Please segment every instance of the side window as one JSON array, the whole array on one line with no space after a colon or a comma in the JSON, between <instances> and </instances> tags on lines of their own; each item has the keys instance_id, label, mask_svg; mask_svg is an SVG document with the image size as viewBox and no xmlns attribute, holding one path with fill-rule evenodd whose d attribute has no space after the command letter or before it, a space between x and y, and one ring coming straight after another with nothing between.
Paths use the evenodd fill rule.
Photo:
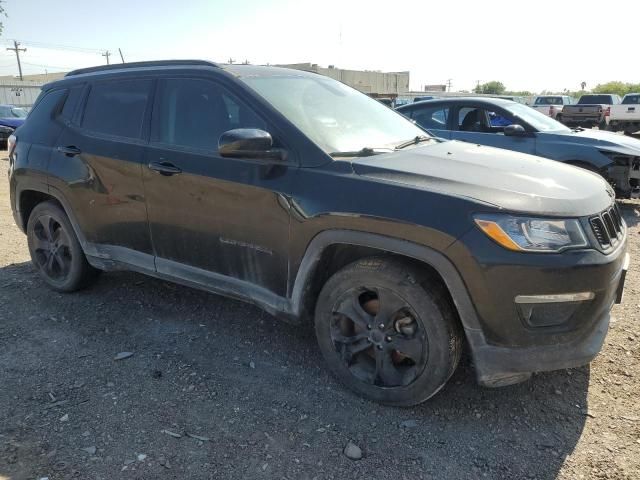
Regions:
<instances>
[{"instance_id":1,"label":"side window","mask_svg":"<svg viewBox=\"0 0 640 480\"><path fill-rule=\"evenodd\" d=\"M462 107L458 109L458 115L457 122L458 130L463 131L468 131L475 132L482 131L481 127L480 114L481 114L480 109L473 107Z\"/></svg>"},{"instance_id":2,"label":"side window","mask_svg":"<svg viewBox=\"0 0 640 480\"><path fill-rule=\"evenodd\" d=\"M61 112L60 115L64 120L68 121L72 121L77 108L82 96L84 85L76 85L78 86L71 87L68 94Z\"/></svg>"},{"instance_id":3,"label":"side window","mask_svg":"<svg viewBox=\"0 0 640 480\"><path fill-rule=\"evenodd\" d=\"M135 139L141 138L145 113L151 89L151 80L143 80L136 79L128 80L101 81L92 85L86 103L82 124L83 128L99 133L110 135Z\"/></svg>"},{"instance_id":4,"label":"side window","mask_svg":"<svg viewBox=\"0 0 640 480\"><path fill-rule=\"evenodd\" d=\"M212 151L217 151L219 137L228 130L239 128L257 128L266 130L266 124L249 108L223 87L211 81L200 79L168 79L160 80L153 117L152 141L165 144Z\"/></svg>"},{"instance_id":5,"label":"side window","mask_svg":"<svg viewBox=\"0 0 640 480\"><path fill-rule=\"evenodd\" d=\"M417 109L414 109L412 116L416 123L422 127L428 129L434 129L447 130L447 123L449 116L449 107L433 106L431 107L425 107Z\"/></svg>"},{"instance_id":6,"label":"side window","mask_svg":"<svg viewBox=\"0 0 640 480\"><path fill-rule=\"evenodd\" d=\"M56 141L63 128L60 122L55 122L54 119L59 112L63 101L67 93L67 89L61 89L42 93L40 98L33 109L29 114L26 122L20 129L20 136L24 138L27 142L34 144L51 145Z\"/></svg>"},{"instance_id":7,"label":"side window","mask_svg":"<svg viewBox=\"0 0 640 480\"><path fill-rule=\"evenodd\" d=\"M500 129L500 131L506 126L511 125L515 122L513 118L498 112L492 111L487 111L488 118L490 123L490 127Z\"/></svg>"}]
</instances>

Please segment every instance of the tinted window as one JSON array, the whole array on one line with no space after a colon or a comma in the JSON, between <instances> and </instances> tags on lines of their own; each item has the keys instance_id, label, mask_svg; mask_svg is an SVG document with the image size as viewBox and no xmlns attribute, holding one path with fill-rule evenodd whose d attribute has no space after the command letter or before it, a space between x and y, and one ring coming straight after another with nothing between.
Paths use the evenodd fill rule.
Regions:
<instances>
[{"instance_id":1,"label":"tinted window","mask_svg":"<svg viewBox=\"0 0 640 480\"><path fill-rule=\"evenodd\" d=\"M463 107L458 110L458 129L464 131L479 131L481 126L480 121L480 110L476 108L472 107Z\"/></svg>"},{"instance_id":2,"label":"tinted window","mask_svg":"<svg viewBox=\"0 0 640 480\"><path fill-rule=\"evenodd\" d=\"M104 134L130 138L141 138L144 116L150 92L151 80L121 80L119 81L108 81L95 83L91 88L86 105L82 125L85 129Z\"/></svg>"},{"instance_id":3,"label":"tinted window","mask_svg":"<svg viewBox=\"0 0 640 480\"><path fill-rule=\"evenodd\" d=\"M615 102L614 98L610 95L583 95L577 103L583 105L588 104L611 104Z\"/></svg>"},{"instance_id":4,"label":"tinted window","mask_svg":"<svg viewBox=\"0 0 640 480\"><path fill-rule=\"evenodd\" d=\"M41 94L41 96L36 102L35 106L29 115L25 123L20 129L20 137L33 144L51 145L55 142L62 130L62 125L54 120L55 115L60 111L61 104L67 94L67 90L59 90L51 91Z\"/></svg>"},{"instance_id":5,"label":"tinted window","mask_svg":"<svg viewBox=\"0 0 640 480\"><path fill-rule=\"evenodd\" d=\"M562 97L538 97L537 99L536 97L535 105L562 105L563 103Z\"/></svg>"},{"instance_id":6,"label":"tinted window","mask_svg":"<svg viewBox=\"0 0 640 480\"><path fill-rule=\"evenodd\" d=\"M71 121L81 99L84 85L79 85L69 89L69 93L68 94L61 112L61 116L66 120Z\"/></svg>"},{"instance_id":7,"label":"tinted window","mask_svg":"<svg viewBox=\"0 0 640 480\"><path fill-rule=\"evenodd\" d=\"M417 124L427 129L439 129L443 130L447 129L447 122L449 115L449 107L433 106L429 107L417 108L412 111L412 119L416 121Z\"/></svg>"},{"instance_id":8,"label":"tinted window","mask_svg":"<svg viewBox=\"0 0 640 480\"><path fill-rule=\"evenodd\" d=\"M152 140L160 143L209 150L217 150L219 137L228 130L239 128L257 128L266 130L266 124L251 110L224 88L211 81L196 79L168 79L160 82L154 113Z\"/></svg>"},{"instance_id":9,"label":"tinted window","mask_svg":"<svg viewBox=\"0 0 640 480\"><path fill-rule=\"evenodd\" d=\"M624 104L640 104L640 94L634 95L636 94L632 95L629 95L625 96L622 102Z\"/></svg>"}]
</instances>

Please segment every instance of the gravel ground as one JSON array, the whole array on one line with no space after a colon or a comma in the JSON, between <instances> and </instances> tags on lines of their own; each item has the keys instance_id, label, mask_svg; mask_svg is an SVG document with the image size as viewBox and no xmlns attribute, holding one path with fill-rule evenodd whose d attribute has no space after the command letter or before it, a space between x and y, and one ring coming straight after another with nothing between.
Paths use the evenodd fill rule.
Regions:
<instances>
[{"instance_id":1,"label":"gravel ground","mask_svg":"<svg viewBox=\"0 0 640 480\"><path fill-rule=\"evenodd\" d=\"M14 224L9 207L6 162L0 162L0 447L0 479L104 479L211 478L346 479L491 478L520 479L640 478L640 414L636 405L640 381L640 275L640 203L626 201L622 206L628 223L632 263L623 304L613 308L614 319L602 353L589 367L536 375L527 383L500 389L487 389L476 386L472 367L464 362L444 389L433 400L412 409L387 408L361 399L344 390L325 370L311 330L281 323L252 306L131 273L104 274L93 288L66 296L49 291L30 267L25 237ZM361 449L362 459L353 462L343 452L349 441ZM120 352L133 352L127 359L114 360Z\"/></svg>"}]
</instances>

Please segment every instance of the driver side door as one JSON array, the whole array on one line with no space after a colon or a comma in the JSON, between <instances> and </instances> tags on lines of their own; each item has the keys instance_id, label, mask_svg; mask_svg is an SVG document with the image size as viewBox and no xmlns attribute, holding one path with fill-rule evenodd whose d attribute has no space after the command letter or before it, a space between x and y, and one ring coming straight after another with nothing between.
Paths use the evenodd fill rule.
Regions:
<instances>
[{"instance_id":1,"label":"driver side door","mask_svg":"<svg viewBox=\"0 0 640 480\"><path fill-rule=\"evenodd\" d=\"M206 78L159 78L157 86L152 117L151 137L144 164L143 176L151 236L158 273L182 279L190 283L208 286L225 283L235 290L257 287L283 297L286 291L289 235L289 212L286 195L290 187L290 179L297 166L292 163L265 159L227 158L218 153L218 140L225 131L241 128L255 128L270 131L269 123L221 82Z\"/></svg>"},{"instance_id":2,"label":"driver side door","mask_svg":"<svg viewBox=\"0 0 640 480\"><path fill-rule=\"evenodd\" d=\"M505 136L504 131L504 126L520 123L508 112L499 108L490 108L476 104L461 104L454 113L452 139L483 145L511 150L534 155L536 151L536 136Z\"/></svg>"}]
</instances>

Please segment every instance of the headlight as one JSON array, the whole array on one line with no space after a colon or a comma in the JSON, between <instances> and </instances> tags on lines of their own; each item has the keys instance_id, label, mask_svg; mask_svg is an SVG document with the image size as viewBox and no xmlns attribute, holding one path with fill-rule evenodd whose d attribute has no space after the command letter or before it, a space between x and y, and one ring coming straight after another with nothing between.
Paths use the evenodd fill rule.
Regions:
<instances>
[{"instance_id":1,"label":"headlight","mask_svg":"<svg viewBox=\"0 0 640 480\"><path fill-rule=\"evenodd\" d=\"M577 248L589 246L580 223L575 219L548 219L502 215L474 215L475 222L485 234L502 246L510 250L533 252L558 252L570 248Z\"/></svg>"}]
</instances>

